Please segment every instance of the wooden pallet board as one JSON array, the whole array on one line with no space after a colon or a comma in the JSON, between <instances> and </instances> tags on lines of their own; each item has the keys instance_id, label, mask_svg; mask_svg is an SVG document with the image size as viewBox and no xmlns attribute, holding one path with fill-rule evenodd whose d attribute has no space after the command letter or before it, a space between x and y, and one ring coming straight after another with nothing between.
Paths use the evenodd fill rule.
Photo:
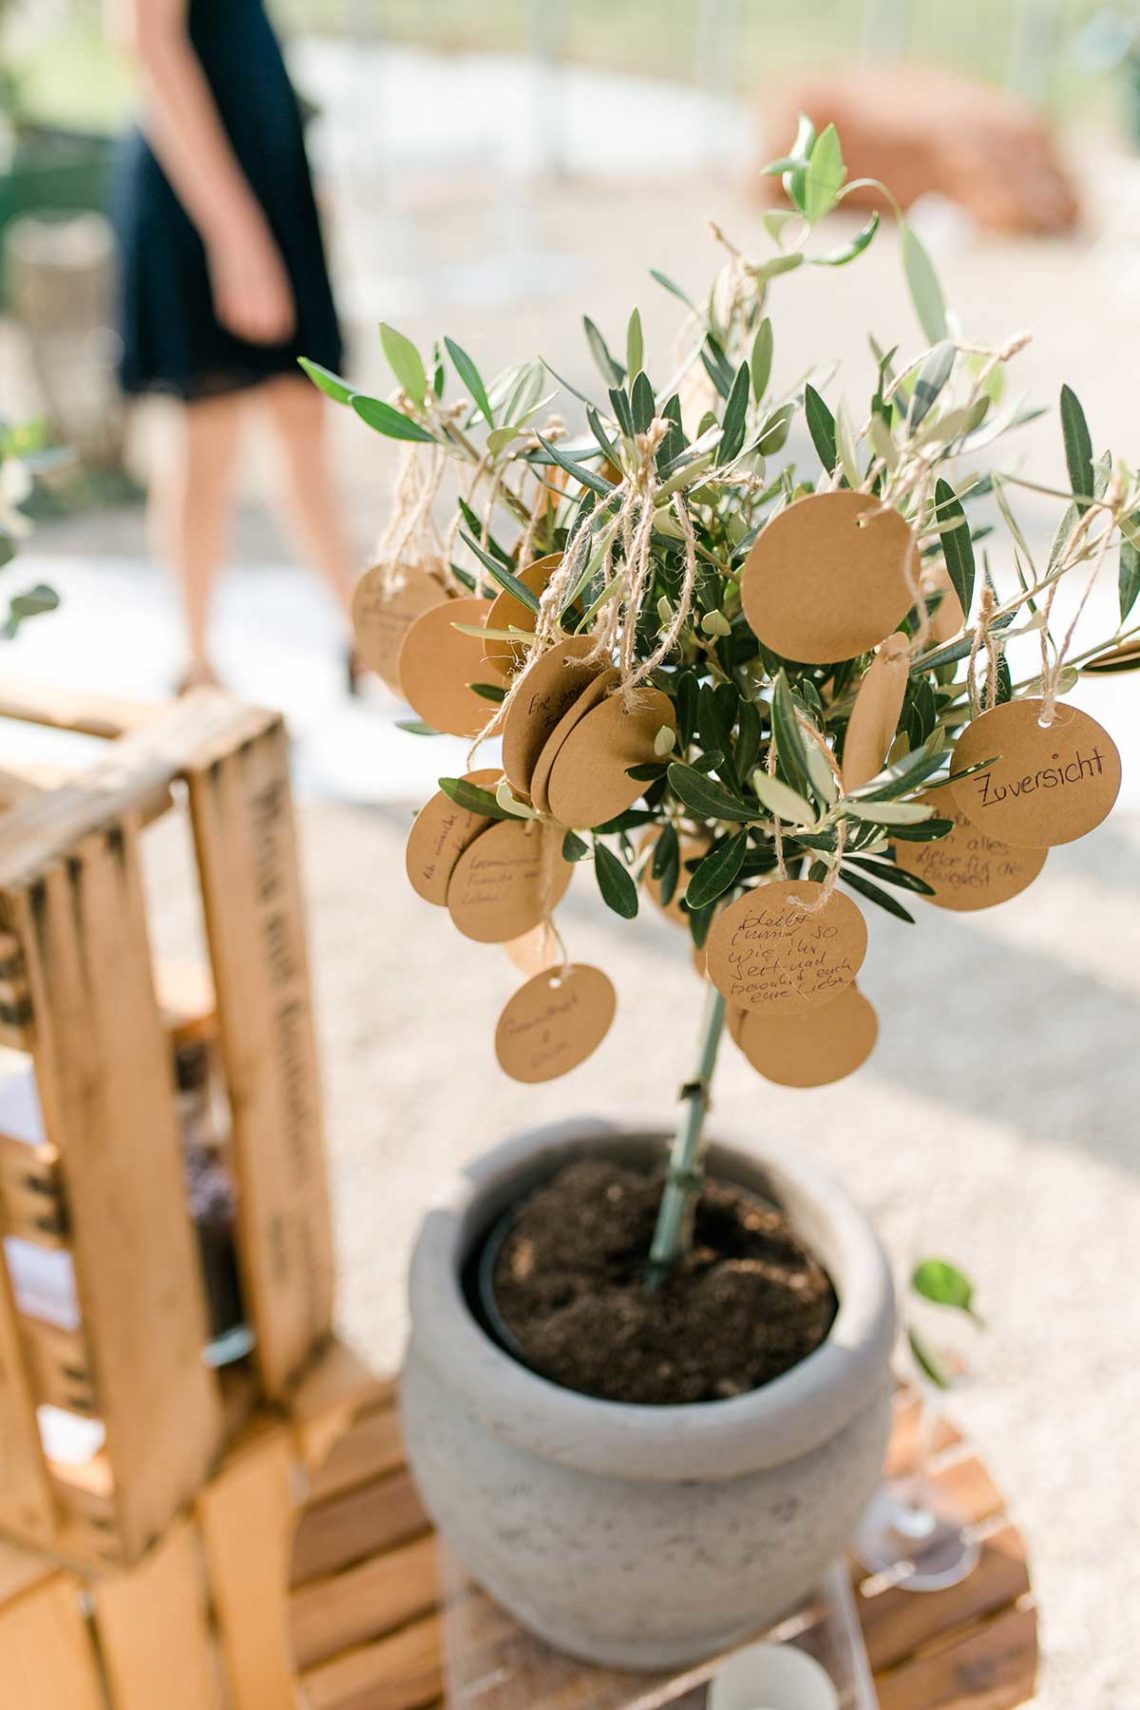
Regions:
<instances>
[{"instance_id":1,"label":"wooden pallet board","mask_svg":"<svg viewBox=\"0 0 1140 1710\"><path fill-rule=\"evenodd\" d=\"M293 1537L288 1624L301 1704L311 1710L434 1710L445 1702L444 1636L447 1604L462 1598L462 1643L473 1650L466 1673L487 1683L477 1698L479 1710L531 1702L548 1710L646 1710L701 1703L699 1669L683 1677L644 1677L582 1667L554 1656L477 1589L465 1584L441 1597L440 1555L431 1528L401 1470L398 1420L389 1395L376 1395L337 1440L314 1476ZM937 1437L933 1476L976 1528L983 1548L979 1567L962 1584L937 1594L914 1594L855 1575L853 1588L882 1710L1012 1710L1032 1697L1037 1666L1036 1624L1025 1547L982 1460L944 1423ZM897 1403L889 1460L891 1472L905 1472L913 1462L919 1413L915 1398L902 1394Z\"/></svg>"}]
</instances>

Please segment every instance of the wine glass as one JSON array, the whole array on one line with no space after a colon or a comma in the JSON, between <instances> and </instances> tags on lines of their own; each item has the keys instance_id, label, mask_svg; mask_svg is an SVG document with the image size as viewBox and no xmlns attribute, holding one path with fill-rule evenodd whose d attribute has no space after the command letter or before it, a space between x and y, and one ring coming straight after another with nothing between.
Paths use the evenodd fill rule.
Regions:
<instances>
[{"instance_id":1,"label":"wine glass","mask_svg":"<svg viewBox=\"0 0 1140 1710\"><path fill-rule=\"evenodd\" d=\"M942 1259L922 1259L912 1271L907 1310L907 1341L919 1412L914 1458L909 1471L884 1481L864 1513L853 1546L858 1560L871 1574L887 1576L893 1584L917 1593L948 1589L968 1577L980 1559L980 1544L966 1516L930 1475L940 1417L935 1397L953 1385L955 1370L965 1362L928 1340L923 1319L937 1314L940 1342L947 1324L981 1326L973 1304L973 1286L957 1267Z\"/></svg>"}]
</instances>

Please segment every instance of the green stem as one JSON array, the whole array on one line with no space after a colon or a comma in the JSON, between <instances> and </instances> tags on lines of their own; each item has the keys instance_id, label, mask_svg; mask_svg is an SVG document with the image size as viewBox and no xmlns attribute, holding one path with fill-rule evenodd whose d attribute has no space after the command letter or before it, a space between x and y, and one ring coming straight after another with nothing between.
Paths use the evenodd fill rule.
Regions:
<instances>
[{"instance_id":1,"label":"green stem","mask_svg":"<svg viewBox=\"0 0 1140 1710\"><path fill-rule=\"evenodd\" d=\"M646 1286L653 1290L661 1284L684 1252L691 1235L691 1209L700 1188L702 1176L701 1147L704 1124L710 1102L710 1087L725 1023L725 997L709 982L696 1076L682 1089L681 1098L684 1108L671 1150L667 1174L646 1273Z\"/></svg>"}]
</instances>

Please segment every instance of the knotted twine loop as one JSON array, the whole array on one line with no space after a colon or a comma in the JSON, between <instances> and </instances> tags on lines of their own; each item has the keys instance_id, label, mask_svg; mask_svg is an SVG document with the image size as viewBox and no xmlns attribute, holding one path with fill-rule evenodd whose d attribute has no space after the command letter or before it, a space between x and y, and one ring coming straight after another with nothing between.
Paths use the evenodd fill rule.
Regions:
<instances>
[{"instance_id":1,"label":"knotted twine loop","mask_svg":"<svg viewBox=\"0 0 1140 1710\"><path fill-rule=\"evenodd\" d=\"M564 833L562 828L549 819L529 821L528 832L540 837L540 922L546 935L552 937L559 956L558 974L564 978L570 966L566 944L555 922L553 909L557 868ZM544 936L544 944L549 939Z\"/></svg>"},{"instance_id":2,"label":"knotted twine loop","mask_svg":"<svg viewBox=\"0 0 1140 1710\"><path fill-rule=\"evenodd\" d=\"M619 584L603 606L591 633L595 643L588 658L609 662L617 651L620 675L619 688L628 706L638 687L672 648L691 607L696 575L696 542L684 506L674 508L686 542L686 565L679 605L666 638L640 666L636 659L637 616L653 571L651 548L656 488L656 453L671 424L667 419L654 418L646 432L636 437L639 459L615 491L621 495L617 510L602 526L603 553L601 566L605 588L611 587L615 541L622 536L624 561L615 573ZM505 697L475 741L468 763L484 740L500 731L509 709L524 688L528 674L543 653L566 638L561 619L566 597L578 584L599 541L595 531L596 513L592 512L578 524L555 571L540 598L534 638L525 665L515 676Z\"/></svg>"},{"instance_id":3,"label":"knotted twine loop","mask_svg":"<svg viewBox=\"0 0 1140 1710\"><path fill-rule=\"evenodd\" d=\"M996 705L999 657L992 626L993 617L996 610L996 598L988 580L983 587L978 620L974 628L966 675L968 696L972 718L976 718L981 710L988 710ZM979 708L975 670L979 653L984 646L986 657L986 677Z\"/></svg>"},{"instance_id":4,"label":"knotted twine loop","mask_svg":"<svg viewBox=\"0 0 1140 1710\"><path fill-rule=\"evenodd\" d=\"M390 594L403 585L410 562L447 557L432 516L432 507L439 490L446 465L446 456L442 447L433 446L425 458L420 444L410 443L403 448L394 485L390 517L376 547L376 560L382 567L381 581L384 592Z\"/></svg>"},{"instance_id":5,"label":"knotted twine loop","mask_svg":"<svg viewBox=\"0 0 1140 1710\"><path fill-rule=\"evenodd\" d=\"M1123 498L1123 484L1118 471L1114 471L1101 508L1109 510L1109 518L1098 539L1086 585L1054 658L1050 662L1048 631L1053 606L1061 578L1072 565L1062 562L1055 574L1042 610L1041 639L1042 673L1042 705L1038 721L1041 728L1049 728L1054 722L1065 662L1115 529L1117 514ZM1079 539L1087 532L1092 516L1092 509L1086 509L1071 536L1066 557L1075 551Z\"/></svg>"}]
</instances>

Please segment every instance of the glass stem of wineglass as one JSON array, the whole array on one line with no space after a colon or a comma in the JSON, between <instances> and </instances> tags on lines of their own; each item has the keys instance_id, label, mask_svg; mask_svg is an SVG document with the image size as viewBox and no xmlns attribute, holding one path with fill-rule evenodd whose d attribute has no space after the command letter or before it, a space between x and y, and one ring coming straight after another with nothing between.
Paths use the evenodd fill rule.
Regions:
<instances>
[{"instance_id":1,"label":"glass stem of wineglass","mask_svg":"<svg viewBox=\"0 0 1140 1710\"><path fill-rule=\"evenodd\" d=\"M919 1540L929 1535L938 1523L929 1500L930 1470L938 1424L938 1414L931 1404L924 1386L920 1384L917 1389L919 1411L913 1462L910 1474L901 1481L899 1509L895 1523L898 1533L910 1539Z\"/></svg>"}]
</instances>

